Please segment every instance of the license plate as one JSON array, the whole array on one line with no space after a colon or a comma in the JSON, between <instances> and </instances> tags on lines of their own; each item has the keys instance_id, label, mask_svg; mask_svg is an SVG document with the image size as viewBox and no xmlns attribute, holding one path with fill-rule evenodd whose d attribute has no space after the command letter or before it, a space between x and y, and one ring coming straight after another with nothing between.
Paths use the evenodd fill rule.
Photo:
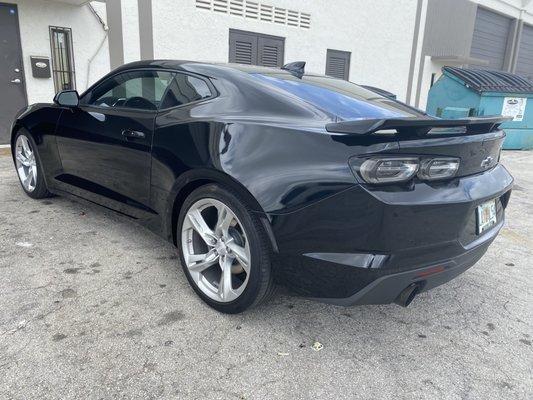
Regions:
<instances>
[{"instance_id":1,"label":"license plate","mask_svg":"<svg viewBox=\"0 0 533 400\"><path fill-rule=\"evenodd\" d=\"M496 201L497 200L493 199L482 204L477 207L477 233L480 234L490 229L497 221L496 206Z\"/></svg>"}]
</instances>

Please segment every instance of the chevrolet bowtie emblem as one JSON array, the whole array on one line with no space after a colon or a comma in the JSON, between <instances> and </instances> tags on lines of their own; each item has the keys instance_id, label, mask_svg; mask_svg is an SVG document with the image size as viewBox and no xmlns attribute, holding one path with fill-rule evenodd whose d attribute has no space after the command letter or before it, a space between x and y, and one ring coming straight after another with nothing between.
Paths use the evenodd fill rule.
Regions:
<instances>
[{"instance_id":1,"label":"chevrolet bowtie emblem","mask_svg":"<svg viewBox=\"0 0 533 400\"><path fill-rule=\"evenodd\" d=\"M481 166L482 168L486 168L492 165L493 161L494 160L492 156L488 156L481 162Z\"/></svg>"}]
</instances>

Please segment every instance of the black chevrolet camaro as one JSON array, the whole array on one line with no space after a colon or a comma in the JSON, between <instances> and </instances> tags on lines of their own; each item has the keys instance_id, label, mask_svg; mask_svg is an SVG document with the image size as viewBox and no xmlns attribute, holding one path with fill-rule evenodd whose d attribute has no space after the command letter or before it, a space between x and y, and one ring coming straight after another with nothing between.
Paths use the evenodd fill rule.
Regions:
<instances>
[{"instance_id":1,"label":"black chevrolet camaro","mask_svg":"<svg viewBox=\"0 0 533 400\"><path fill-rule=\"evenodd\" d=\"M23 190L32 198L43 198L54 194L75 196L110 208L137 220L176 245L185 275L198 295L213 308L226 313L238 313L267 299L277 282L304 296L340 305L397 303L406 306L418 294L456 277L480 259L501 228L514 179L498 161L505 134L499 128L501 116L447 120L433 118L405 104L349 82L325 76L304 73L303 63L291 63L282 69L226 64L213 64L171 60L135 62L116 69L79 96L75 91L60 92L51 104L34 104L21 111L13 124L11 150Z\"/></svg>"}]
</instances>

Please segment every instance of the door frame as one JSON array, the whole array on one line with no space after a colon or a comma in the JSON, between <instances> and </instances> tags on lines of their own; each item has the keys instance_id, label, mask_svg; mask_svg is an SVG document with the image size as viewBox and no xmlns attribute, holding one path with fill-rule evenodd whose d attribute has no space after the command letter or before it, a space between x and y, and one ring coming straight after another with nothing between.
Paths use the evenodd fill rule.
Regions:
<instances>
[{"instance_id":1,"label":"door frame","mask_svg":"<svg viewBox=\"0 0 533 400\"><path fill-rule=\"evenodd\" d=\"M26 81L26 76L24 62L24 55L21 40L20 22L19 19L18 5L12 3L0 2L0 6L4 6L11 7L15 8L16 12L16 27L18 38L18 42L20 50L20 61L22 77L23 92L25 104L26 108L28 105L28 101Z\"/></svg>"}]
</instances>

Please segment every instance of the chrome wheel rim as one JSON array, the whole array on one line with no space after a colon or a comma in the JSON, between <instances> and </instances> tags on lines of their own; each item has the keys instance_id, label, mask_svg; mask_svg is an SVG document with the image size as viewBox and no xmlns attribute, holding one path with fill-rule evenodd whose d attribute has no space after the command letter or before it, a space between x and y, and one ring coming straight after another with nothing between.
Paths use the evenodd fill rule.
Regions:
<instances>
[{"instance_id":1,"label":"chrome wheel rim","mask_svg":"<svg viewBox=\"0 0 533 400\"><path fill-rule=\"evenodd\" d=\"M35 156L35 154L27 137L21 134L17 139L15 147L15 156L17 172L22 185L26 191L31 192L35 189L37 182L37 166Z\"/></svg>"},{"instance_id":2,"label":"chrome wheel rim","mask_svg":"<svg viewBox=\"0 0 533 400\"><path fill-rule=\"evenodd\" d=\"M218 199L206 198L197 201L188 209L182 226L181 241L185 264L193 281L200 290L211 299L221 302L230 302L238 298L243 292L248 284L250 271L250 250L248 238L243 226L232 210Z\"/></svg>"}]
</instances>

